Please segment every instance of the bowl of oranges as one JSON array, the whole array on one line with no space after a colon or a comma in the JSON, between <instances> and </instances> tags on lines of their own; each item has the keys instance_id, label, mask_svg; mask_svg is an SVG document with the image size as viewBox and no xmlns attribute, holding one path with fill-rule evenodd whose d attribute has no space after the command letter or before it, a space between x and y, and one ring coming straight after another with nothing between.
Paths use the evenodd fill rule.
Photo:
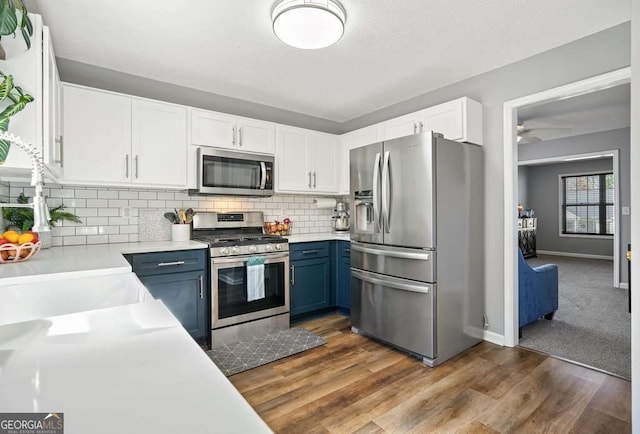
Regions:
<instances>
[{"instance_id":1,"label":"bowl of oranges","mask_svg":"<svg viewBox=\"0 0 640 434\"><path fill-rule=\"evenodd\" d=\"M5 232L0 235L0 263L10 263L28 260L39 252L41 248L41 243L37 233L29 231L26 231L21 234L15 231L11 230Z\"/></svg>"}]
</instances>

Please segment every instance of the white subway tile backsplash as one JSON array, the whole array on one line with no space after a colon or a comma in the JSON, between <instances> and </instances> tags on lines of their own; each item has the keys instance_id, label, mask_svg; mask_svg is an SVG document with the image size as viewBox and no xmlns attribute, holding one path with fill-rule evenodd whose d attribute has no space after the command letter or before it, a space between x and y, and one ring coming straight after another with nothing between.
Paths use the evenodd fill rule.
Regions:
<instances>
[{"instance_id":1,"label":"white subway tile backsplash","mask_svg":"<svg viewBox=\"0 0 640 434\"><path fill-rule=\"evenodd\" d=\"M101 216L109 217L118 216L120 215L120 210L117 208L101 208L99 209L98 210L98 215Z\"/></svg>"},{"instance_id":2,"label":"white subway tile backsplash","mask_svg":"<svg viewBox=\"0 0 640 434\"><path fill-rule=\"evenodd\" d=\"M97 198L97 195L98 191L94 189L85 189L87 190L77 189L75 195L76 198L93 199Z\"/></svg>"},{"instance_id":3,"label":"white subway tile backsplash","mask_svg":"<svg viewBox=\"0 0 640 434\"><path fill-rule=\"evenodd\" d=\"M86 235L84 236L91 235L97 235L98 233L98 227L92 226L86 226L84 227L77 227L76 230L76 235Z\"/></svg>"},{"instance_id":4,"label":"white subway tile backsplash","mask_svg":"<svg viewBox=\"0 0 640 434\"><path fill-rule=\"evenodd\" d=\"M153 239L169 239L170 234L165 231L142 231L141 228L146 228L154 221L164 222L163 214L176 208L193 208L197 211L230 211L251 210L262 211L266 220L281 220L287 216L293 221L292 232L300 234L330 231L332 210L315 208L312 200L318 196L288 195L279 195L265 198L218 196L213 197L201 196L189 196L187 192L174 192L161 190L87 187L64 187L52 185L46 189L47 201L50 207L65 205L65 211L74 213L80 217L83 223L61 222L53 229L52 242L54 246L64 245L136 242L141 239L149 241ZM0 201L4 195L13 202L21 192L33 196L33 188L27 183L0 183ZM122 207L130 208L130 218L121 216Z\"/></svg>"},{"instance_id":5,"label":"white subway tile backsplash","mask_svg":"<svg viewBox=\"0 0 640 434\"><path fill-rule=\"evenodd\" d=\"M121 235L108 235L109 243L124 243L129 242L129 235L127 234L123 234Z\"/></svg>"},{"instance_id":6,"label":"white subway tile backsplash","mask_svg":"<svg viewBox=\"0 0 640 434\"><path fill-rule=\"evenodd\" d=\"M98 193L98 198L105 199L117 199L118 197L118 191L108 190L99 190Z\"/></svg>"},{"instance_id":7,"label":"white subway tile backsplash","mask_svg":"<svg viewBox=\"0 0 640 434\"><path fill-rule=\"evenodd\" d=\"M87 199L86 202L86 206L89 207L102 208L106 208L108 205L108 200L106 199Z\"/></svg>"}]
</instances>

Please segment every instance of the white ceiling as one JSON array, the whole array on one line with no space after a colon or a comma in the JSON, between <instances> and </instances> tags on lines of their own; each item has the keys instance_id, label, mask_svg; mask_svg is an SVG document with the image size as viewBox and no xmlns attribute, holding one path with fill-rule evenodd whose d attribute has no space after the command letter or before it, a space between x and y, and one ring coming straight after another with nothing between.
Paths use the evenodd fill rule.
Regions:
<instances>
[{"instance_id":1,"label":"white ceiling","mask_svg":"<svg viewBox=\"0 0 640 434\"><path fill-rule=\"evenodd\" d=\"M50 26L57 56L110 69L336 121L343 122L461 80L502 66L630 20L630 0L428 0L341 0L347 12L347 25L344 38L332 47L315 51L298 50L284 45L272 33L270 15L274 0L140 0L125 2L109 0L32 0L26 2L31 9L43 15L45 23Z\"/></svg>"},{"instance_id":2,"label":"white ceiling","mask_svg":"<svg viewBox=\"0 0 640 434\"><path fill-rule=\"evenodd\" d=\"M518 123L532 130L530 134L539 138L544 141L622 128L630 127L630 84L626 84L559 101L519 110L518 115Z\"/></svg>"}]
</instances>

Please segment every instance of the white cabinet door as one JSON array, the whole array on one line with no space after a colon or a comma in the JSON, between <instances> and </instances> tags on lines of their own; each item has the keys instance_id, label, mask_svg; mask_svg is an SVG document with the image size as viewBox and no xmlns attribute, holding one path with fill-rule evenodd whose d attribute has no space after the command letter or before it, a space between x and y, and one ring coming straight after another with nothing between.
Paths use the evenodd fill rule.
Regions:
<instances>
[{"instance_id":1,"label":"white cabinet door","mask_svg":"<svg viewBox=\"0 0 640 434\"><path fill-rule=\"evenodd\" d=\"M312 191L320 193L335 194L338 192L338 180L337 155L338 137L331 134L313 133L311 136L311 148L310 157L313 159L309 162L312 168Z\"/></svg>"},{"instance_id":2,"label":"white cabinet door","mask_svg":"<svg viewBox=\"0 0 640 434\"><path fill-rule=\"evenodd\" d=\"M420 113L412 113L407 115L406 115L383 122L383 137L379 138L382 140L388 140L413 134L417 134L420 120Z\"/></svg>"},{"instance_id":3,"label":"white cabinet door","mask_svg":"<svg viewBox=\"0 0 640 434\"><path fill-rule=\"evenodd\" d=\"M276 135L276 192L310 192L312 184L312 171L309 165L310 157L309 134L305 130L281 126L278 125Z\"/></svg>"},{"instance_id":4,"label":"white cabinet door","mask_svg":"<svg viewBox=\"0 0 640 434\"><path fill-rule=\"evenodd\" d=\"M462 140L464 136L463 126L462 103L462 99L456 100L434 106L421 111L420 124L420 132L432 131L441 134L446 138L452 140Z\"/></svg>"},{"instance_id":5,"label":"white cabinet door","mask_svg":"<svg viewBox=\"0 0 640 434\"><path fill-rule=\"evenodd\" d=\"M43 34L43 155L45 166L56 181L62 178L63 163L62 159L63 153L62 149L63 141L61 125L61 95L62 91L52 44L50 34L49 28L44 25Z\"/></svg>"},{"instance_id":6,"label":"white cabinet door","mask_svg":"<svg viewBox=\"0 0 640 434\"><path fill-rule=\"evenodd\" d=\"M132 183L139 184L186 188L187 182L187 126L186 122L187 114L186 108L170 104L133 99L132 104Z\"/></svg>"},{"instance_id":7,"label":"white cabinet door","mask_svg":"<svg viewBox=\"0 0 640 434\"><path fill-rule=\"evenodd\" d=\"M237 123L237 138L238 150L250 152L254 152L264 154L274 155L275 151L275 124L267 122L243 118L238 118Z\"/></svg>"},{"instance_id":8,"label":"white cabinet door","mask_svg":"<svg viewBox=\"0 0 640 434\"><path fill-rule=\"evenodd\" d=\"M63 113L65 138L64 143L64 182L88 181L95 183L121 183L131 181L131 99L127 97L70 85L63 85Z\"/></svg>"},{"instance_id":9,"label":"white cabinet door","mask_svg":"<svg viewBox=\"0 0 640 434\"><path fill-rule=\"evenodd\" d=\"M202 146L208 146L231 149L236 149L236 117L214 112L192 109L191 112L191 140L192 144Z\"/></svg>"},{"instance_id":10,"label":"white cabinet door","mask_svg":"<svg viewBox=\"0 0 640 434\"><path fill-rule=\"evenodd\" d=\"M338 164L340 171L338 193L342 195L350 195L350 181L349 177L350 169L350 162L349 160L350 150L359 147L364 146L378 142L378 125L373 125L341 135L339 141Z\"/></svg>"}]
</instances>

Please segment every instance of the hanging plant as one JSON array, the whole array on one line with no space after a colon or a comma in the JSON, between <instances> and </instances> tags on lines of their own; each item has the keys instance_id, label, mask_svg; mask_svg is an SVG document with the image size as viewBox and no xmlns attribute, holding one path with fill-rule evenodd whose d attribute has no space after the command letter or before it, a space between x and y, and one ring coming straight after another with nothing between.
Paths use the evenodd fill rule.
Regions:
<instances>
[{"instance_id":1,"label":"hanging plant","mask_svg":"<svg viewBox=\"0 0 640 434\"><path fill-rule=\"evenodd\" d=\"M0 78L3 80L0 83L0 113L0 131L7 131L9 124L10 118L17 113L24 109L26 105L34 100L32 96L26 93L18 86L14 86L13 75L6 75L0 71ZM5 162L10 149L11 143L5 140L0 140L0 165Z\"/></svg>"},{"instance_id":2,"label":"hanging plant","mask_svg":"<svg viewBox=\"0 0 640 434\"><path fill-rule=\"evenodd\" d=\"M28 12L22 0L0 0L0 38L11 35L15 37L15 33L19 29L26 44L27 50L31 47L31 40L30 38L33 34L33 26L28 16ZM4 49L0 54L0 58L4 59ZM18 19L18 11L20 14L20 19Z\"/></svg>"}]
</instances>

